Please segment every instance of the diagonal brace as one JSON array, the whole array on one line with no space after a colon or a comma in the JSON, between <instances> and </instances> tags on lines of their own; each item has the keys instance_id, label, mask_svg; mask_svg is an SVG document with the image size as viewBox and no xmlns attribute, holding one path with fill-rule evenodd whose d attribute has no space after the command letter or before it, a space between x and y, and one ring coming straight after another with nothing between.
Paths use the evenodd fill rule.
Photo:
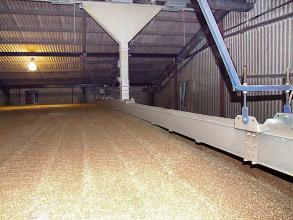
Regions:
<instances>
[{"instance_id":1,"label":"diagonal brace","mask_svg":"<svg viewBox=\"0 0 293 220\"><path fill-rule=\"evenodd\" d=\"M293 85L242 85L239 78L236 70L232 60L226 47L222 36L220 32L212 12L208 3L207 0L197 0L198 3L210 30L217 47L229 76L234 91L240 91L244 92L245 91L249 92L256 91L292 91L293 89Z\"/></svg>"}]
</instances>

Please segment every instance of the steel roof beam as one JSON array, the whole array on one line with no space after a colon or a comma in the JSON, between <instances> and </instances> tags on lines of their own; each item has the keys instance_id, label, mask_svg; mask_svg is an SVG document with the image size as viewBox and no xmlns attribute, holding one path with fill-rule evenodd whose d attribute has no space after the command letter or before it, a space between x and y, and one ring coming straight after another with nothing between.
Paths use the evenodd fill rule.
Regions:
<instances>
[{"instance_id":1,"label":"steel roof beam","mask_svg":"<svg viewBox=\"0 0 293 220\"><path fill-rule=\"evenodd\" d=\"M0 57L22 56L39 57L79 57L84 55L84 53L80 52L0 52ZM176 54L162 54L156 53L158 54L138 53L130 53L130 57L139 58L174 58L178 55ZM85 54L88 57L113 57L118 58L119 56L118 52L116 53L105 53L93 52L89 52Z\"/></svg>"},{"instance_id":2,"label":"steel roof beam","mask_svg":"<svg viewBox=\"0 0 293 220\"><path fill-rule=\"evenodd\" d=\"M51 27L42 28L38 27L24 27L11 26L7 27L2 27L1 26L0 31L10 31L29 32L46 32L44 33L51 32L55 32L70 33L74 33L74 30L71 28L65 27L67 28ZM193 37L194 35L194 33L188 32L184 34L183 32L164 32L148 31L144 31L144 30L139 33L140 37L142 35L157 36L178 36ZM104 30L100 29L101 30L87 30L86 34L107 34ZM79 29L77 29L76 33L80 34L84 31L83 30Z\"/></svg>"},{"instance_id":3,"label":"steel roof beam","mask_svg":"<svg viewBox=\"0 0 293 220\"><path fill-rule=\"evenodd\" d=\"M253 7L253 3L250 3L244 2L240 0L208 0L208 1L210 5L211 9L216 10L238 11L248 11ZM52 0L51 3L55 4L71 4L75 3L79 4L83 2L81 1L75 1L77 0L68 1L62 0L64 1L54 1ZM153 3L151 4L161 5L163 5L162 6L166 4L167 0L157 0ZM194 10L188 0L186 6L183 10L190 10ZM169 9L172 13L175 9L170 9L166 7L162 9L169 12ZM145 1L133 1L133 3L136 3L145 4ZM43 1L41 0L32 0L35 1ZM45 2L50 2L50 1L45 0Z\"/></svg>"},{"instance_id":4,"label":"steel roof beam","mask_svg":"<svg viewBox=\"0 0 293 220\"><path fill-rule=\"evenodd\" d=\"M32 88L41 85L45 85L43 86L50 85L61 85L84 84L88 84L95 85L92 81L91 77L83 77L75 78L71 77L71 78L56 79L52 78L38 78L30 79L30 82L26 79L20 79L16 78L4 80L6 84L5 89L18 88L16 87L22 88L26 87L28 88ZM114 77L115 78L117 77L115 76L96 76L95 79L96 79L103 83L112 83ZM141 78L136 77L136 78L130 77L134 79L133 80L134 84L150 84L150 79L148 80Z\"/></svg>"},{"instance_id":5,"label":"steel roof beam","mask_svg":"<svg viewBox=\"0 0 293 220\"><path fill-rule=\"evenodd\" d=\"M14 78L4 80L7 87L8 88L14 88L26 86L26 87L31 88L35 85L50 85L55 84L53 85L59 84L57 85L70 84L93 84L92 79L89 77L75 77L56 79L58 78L24 78L20 79L16 77ZM109 77L100 76L95 78L97 79L104 82L112 81L112 78L116 78L111 76Z\"/></svg>"},{"instance_id":6,"label":"steel roof beam","mask_svg":"<svg viewBox=\"0 0 293 220\"><path fill-rule=\"evenodd\" d=\"M246 12L252 9L254 4L255 3L249 3L237 0L208 0L209 5L212 10L216 10L233 11L237 11ZM196 11L200 10L199 9L193 8L189 0L188 3L186 5L186 9L193 9ZM156 3L160 5L165 5L168 0L156 0Z\"/></svg>"},{"instance_id":7,"label":"steel roof beam","mask_svg":"<svg viewBox=\"0 0 293 220\"><path fill-rule=\"evenodd\" d=\"M83 64L90 65L99 65L112 64L117 65L118 61L119 60L105 60L89 61L81 62L80 64L79 60L74 60L76 61L39 61L35 62L39 65L39 64L46 65L79 65ZM133 66L144 68L145 67L149 68L151 64L152 65L158 65L163 66L168 64L169 63L165 60L145 60L147 61L141 60L131 60L130 63L131 68ZM5 65L10 65L8 64L17 65L25 65L29 62L27 61L13 61L9 60L11 61L0 61L0 64Z\"/></svg>"},{"instance_id":8,"label":"steel roof beam","mask_svg":"<svg viewBox=\"0 0 293 220\"><path fill-rule=\"evenodd\" d=\"M130 65L144 65L146 66L151 65L160 65L169 64L165 62L167 61L165 60L131 60L130 63ZM67 65L71 64L78 65L82 65L79 62L78 57L77 60L73 61L36 61L37 64L43 64L54 65L58 64ZM88 65L96 65L113 64L117 64L118 60L116 59L114 60L106 60L88 61L81 62ZM14 61L8 60L10 61L0 61L0 64L10 64L17 65L17 64L21 65L26 64L29 62L27 61Z\"/></svg>"},{"instance_id":9,"label":"steel roof beam","mask_svg":"<svg viewBox=\"0 0 293 220\"><path fill-rule=\"evenodd\" d=\"M67 73L78 72L83 73L82 69L81 67L78 71L76 68L71 68L73 69L59 69L38 71L32 72L35 74L50 74L54 72L57 73ZM147 70L144 68L132 68L134 67L130 68L130 73L137 73L137 74L141 72L144 73L151 73L152 71L153 75L155 73L153 69L149 69ZM103 69L88 68L88 72L89 71L93 72L93 74L96 72L107 72L114 71L116 70L118 74L118 68L116 69L111 68ZM2 73L7 74L11 74L24 73L33 74L30 72L26 71L22 69L18 69L20 70L12 71L0 70L0 77Z\"/></svg>"},{"instance_id":10,"label":"steel roof beam","mask_svg":"<svg viewBox=\"0 0 293 220\"><path fill-rule=\"evenodd\" d=\"M0 39L0 44L4 45L5 44L24 44L43 45L69 45L82 46L82 42L78 41L78 39L76 43L75 44L74 40L70 41L66 41L58 40L59 41L53 40L32 40L6 39L2 39L1 41ZM132 47L149 47L176 48L183 48L184 46L184 44L163 44L143 43L135 43L129 45L130 49ZM88 44L85 46L105 46L114 47L118 46L115 42L111 43L112 42L100 42L96 44Z\"/></svg>"},{"instance_id":11,"label":"steel roof beam","mask_svg":"<svg viewBox=\"0 0 293 220\"><path fill-rule=\"evenodd\" d=\"M84 75L82 71L75 71L67 72L71 74L69 75L65 74L67 73L60 74L60 72L55 72L55 71L43 73L44 72L40 72L34 75L32 73L24 72L19 71L19 72L4 73L0 73L0 77L6 85L8 81L12 81L13 82L19 80L24 80L28 83L30 83L30 80L36 80L40 81L45 80L43 81L49 82L49 80L61 81L73 79L79 79L82 77L89 77L89 75ZM111 78L116 77L119 75L117 74L110 75L104 72L99 72L99 74L95 74L96 77L103 78Z\"/></svg>"},{"instance_id":12,"label":"steel roof beam","mask_svg":"<svg viewBox=\"0 0 293 220\"><path fill-rule=\"evenodd\" d=\"M30 89L47 88L68 88L75 87L73 88L82 87L92 87L96 86L95 84L88 82L90 83L68 83L50 84L29 84L11 85L7 86L7 89ZM153 84L149 83L141 83L135 82L137 83L130 83L130 86L150 86ZM111 82L106 82L108 83L101 83L104 84L108 84Z\"/></svg>"},{"instance_id":13,"label":"steel roof beam","mask_svg":"<svg viewBox=\"0 0 293 220\"><path fill-rule=\"evenodd\" d=\"M240 2L242 1L232 0L208 0L208 2L212 10L216 10L231 11L235 11L246 12L250 10L254 7L254 3Z\"/></svg>"},{"instance_id":14,"label":"steel roof beam","mask_svg":"<svg viewBox=\"0 0 293 220\"><path fill-rule=\"evenodd\" d=\"M29 10L11 9L0 9L0 14L4 14L21 15L27 15L46 16L60 16L73 17L73 15L72 11L51 10ZM171 17L159 15L156 15L158 16L154 18L154 21L165 22L183 22L182 18ZM195 18L185 18L184 21L186 23L198 23L197 19ZM78 11L76 11L76 17L82 17L83 12L80 10ZM92 18L88 15L85 17L90 18Z\"/></svg>"},{"instance_id":15,"label":"steel roof beam","mask_svg":"<svg viewBox=\"0 0 293 220\"><path fill-rule=\"evenodd\" d=\"M48 84L44 83L40 84L28 84L10 85L6 87L9 89L16 89L33 88L60 88L77 87L85 87L94 86L94 84L89 82L90 83L66 83Z\"/></svg>"}]
</instances>

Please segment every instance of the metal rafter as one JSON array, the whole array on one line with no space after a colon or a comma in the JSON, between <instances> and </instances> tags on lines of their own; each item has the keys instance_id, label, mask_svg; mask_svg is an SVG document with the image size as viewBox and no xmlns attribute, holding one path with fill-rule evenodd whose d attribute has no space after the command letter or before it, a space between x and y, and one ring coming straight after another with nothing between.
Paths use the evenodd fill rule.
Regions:
<instances>
[{"instance_id":1,"label":"metal rafter","mask_svg":"<svg viewBox=\"0 0 293 220\"><path fill-rule=\"evenodd\" d=\"M24 9L26 10L14 9L0 9L0 14L23 15L27 15L46 16L61 16L72 17L73 15L74 14L70 11L54 10L30 10ZM183 21L182 20L179 16L179 18L174 17L170 17L163 15L156 15L158 16L154 18L154 21L161 22L177 22L181 23ZM188 23L197 23L199 22L195 19L197 18L186 18L185 22ZM83 12L82 10L78 10L77 12L76 10L76 17L81 17L83 16ZM87 17L87 18L91 18L88 14Z\"/></svg>"},{"instance_id":2,"label":"metal rafter","mask_svg":"<svg viewBox=\"0 0 293 220\"><path fill-rule=\"evenodd\" d=\"M253 8L253 3L249 3L239 0L208 0L208 1L210 5L211 9L216 10L235 11L248 11ZM155 0L155 4L162 5L162 6L165 5L168 0ZM188 0L186 6L185 10L197 10L199 9L194 9L191 4ZM138 0L133 2L138 3L140 3L138 2L145 3ZM168 8L167 8L164 10L168 10Z\"/></svg>"},{"instance_id":3,"label":"metal rafter","mask_svg":"<svg viewBox=\"0 0 293 220\"><path fill-rule=\"evenodd\" d=\"M139 66L143 65L144 66L155 65L159 65L161 66L168 63L166 60L130 60L130 65L133 66ZM37 64L41 64L56 65L56 64L69 65L73 64L76 65L80 65L79 60L74 60L76 61L37 61ZM98 65L109 64L113 64L117 65L118 60L97 60L95 61L82 61L82 63L89 65ZM18 64L20 65L27 64L28 61L0 61L0 64L4 64L2 65L8 64L12 64L13 62L13 65Z\"/></svg>"},{"instance_id":4,"label":"metal rafter","mask_svg":"<svg viewBox=\"0 0 293 220\"><path fill-rule=\"evenodd\" d=\"M66 28L54 27L48 27L44 28L40 27L22 27L14 26L10 26L8 27L2 27L1 26L0 31L10 31L29 32L45 32L43 33L51 32L72 33L74 32L72 28L64 27ZM185 33L179 32L166 32L148 31L144 30L139 33L140 36L178 36L193 37L195 33L188 32L184 34ZM97 30L89 30L88 29L87 34L107 34L104 30L100 29ZM82 33L83 30L77 28L77 32L78 34Z\"/></svg>"},{"instance_id":5,"label":"metal rafter","mask_svg":"<svg viewBox=\"0 0 293 220\"><path fill-rule=\"evenodd\" d=\"M208 0L209 3L212 9L218 10L239 11L246 11L250 10L253 5L254 4L244 2L240 0ZM82 0L79 1L75 0L47 0L31 0L34 1L42 1L54 3L59 4L65 4L82 3ZM143 0L144 1L138 0L134 0L133 3L148 4L166 5L166 4L168 0L160 0L150 1L152 0L147 1ZM188 0L185 8L182 9L189 10L194 10ZM174 11L174 9L170 9L166 7L162 9L164 10L169 11Z\"/></svg>"},{"instance_id":6,"label":"metal rafter","mask_svg":"<svg viewBox=\"0 0 293 220\"><path fill-rule=\"evenodd\" d=\"M68 69L55 69L45 70L35 71L34 74L49 74L53 72L57 73L67 73L78 72L83 73L82 68L79 69L81 70L77 70L76 68L69 69L71 68L66 68ZM134 73L134 72L139 74L140 72L143 73L148 73L157 74L160 72L156 72L152 69L145 70L147 69L143 68L140 67L136 68L135 68L131 67L130 69L130 73ZM0 70L0 75L1 77L1 73L9 74L24 73L32 73L27 71L23 71L27 69L20 69L18 70L10 71L4 70ZM118 68L116 69L110 68L106 69L88 68L86 68L90 71L95 72L107 72L113 71L113 72L117 71L118 74Z\"/></svg>"},{"instance_id":7,"label":"metal rafter","mask_svg":"<svg viewBox=\"0 0 293 220\"><path fill-rule=\"evenodd\" d=\"M45 45L71 45L82 46L82 42L78 41L76 43L72 41L58 40L35 40L9 39L2 39L1 41L0 39L0 44L4 45L7 44L22 44ZM142 43L136 42L130 45L130 49L132 46L137 47L141 47L154 48L158 47L167 48L182 48L185 46L182 44L168 44ZM114 42L100 42L96 44L88 44L85 46L95 46L114 47L118 47L118 45Z\"/></svg>"},{"instance_id":8,"label":"metal rafter","mask_svg":"<svg viewBox=\"0 0 293 220\"><path fill-rule=\"evenodd\" d=\"M0 56L4 57L19 56L39 57L79 57L83 55L83 53L81 52L0 52ZM141 58L173 58L177 56L177 54L162 54L156 53L158 54L138 53L130 53L129 55L130 57ZM116 53L107 53L91 52L87 52L86 55L88 57L113 57L118 58L119 56L118 52Z\"/></svg>"},{"instance_id":9,"label":"metal rafter","mask_svg":"<svg viewBox=\"0 0 293 220\"><path fill-rule=\"evenodd\" d=\"M95 86L97 85L91 81L93 80L89 77L85 77L83 78L70 78L66 80L59 80L59 81L48 78L49 79L43 78L43 80L42 81L38 80L34 80L34 79L29 82L26 80L12 79L14 80L8 81L6 88L7 90L15 88L38 88L67 87L72 87L80 85L81 86ZM97 80L102 80L102 84L105 85L110 85L115 77L96 77ZM132 83L129 83L133 86L137 86L138 85L143 86L147 86L151 85L151 82L149 81L142 82L141 80L139 81L135 78Z\"/></svg>"}]
</instances>

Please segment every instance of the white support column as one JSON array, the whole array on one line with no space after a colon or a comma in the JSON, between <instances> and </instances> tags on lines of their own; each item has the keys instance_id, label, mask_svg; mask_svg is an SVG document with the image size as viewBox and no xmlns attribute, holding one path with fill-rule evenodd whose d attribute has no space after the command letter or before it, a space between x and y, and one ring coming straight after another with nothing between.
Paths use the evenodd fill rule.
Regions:
<instances>
[{"instance_id":1,"label":"white support column","mask_svg":"<svg viewBox=\"0 0 293 220\"><path fill-rule=\"evenodd\" d=\"M120 56L120 96L121 100L129 100L129 67L128 42L124 43L121 43L119 48Z\"/></svg>"}]
</instances>

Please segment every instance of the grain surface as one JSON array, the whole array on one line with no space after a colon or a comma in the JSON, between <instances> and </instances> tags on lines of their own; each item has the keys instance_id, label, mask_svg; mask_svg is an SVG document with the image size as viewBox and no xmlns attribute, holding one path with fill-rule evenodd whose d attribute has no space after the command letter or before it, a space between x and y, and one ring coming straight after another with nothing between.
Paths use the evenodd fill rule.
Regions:
<instances>
[{"instance_id":1,"label":"grain surface","mask_svg":"<svg viewBox=\"0 0 293 220\"><path fill-rule=\"evenodd\" d=\"M142 121L119 112L109 110L101 105L57 106L18 110L10 108L0 112L0 219L213 219L293 219L293 192L291 183L258 169L253 169L230 157L200 145Z\"/></svg>"}]
</instances>

